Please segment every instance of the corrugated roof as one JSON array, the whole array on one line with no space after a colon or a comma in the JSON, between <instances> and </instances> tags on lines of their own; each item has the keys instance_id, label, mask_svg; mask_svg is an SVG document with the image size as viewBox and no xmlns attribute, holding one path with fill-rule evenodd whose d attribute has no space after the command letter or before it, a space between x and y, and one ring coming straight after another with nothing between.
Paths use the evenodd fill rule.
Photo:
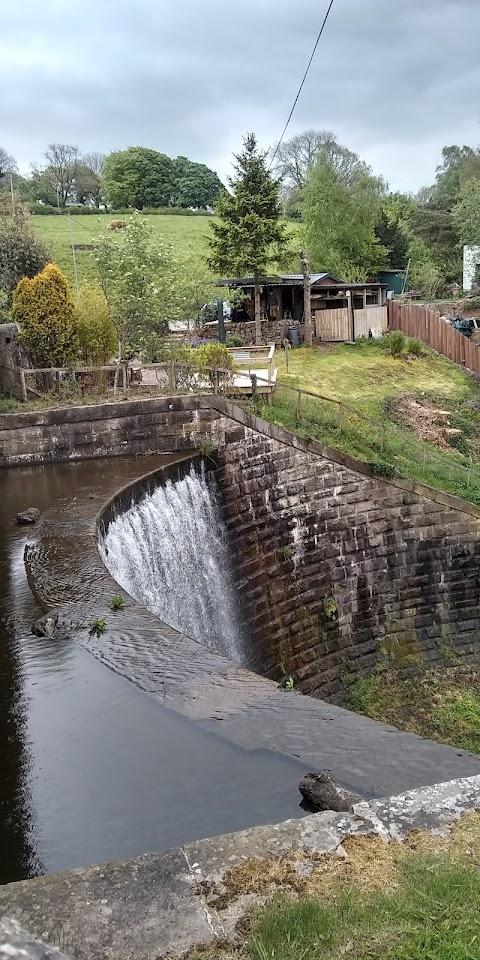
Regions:
<instances>
[{"instance_id":1,"label":"corrugated roof","mask_svg":"<svg viewBox=\"0 0 480 960\"><path fill-rule=\"evenodd\" d=\"M258 282L262 285L287 285L291 284L298 285L303 284L303 274L291 274L287 275L277 275L259 278ZM241 278L223 278L218 281L218 285L225 286L230 286L234 285L247 287L255 285L255 277L243 277ZM342 283L344 282L330 273L324 272L322 273L314 273L310 274L310 281L312 285L317 284L327 277L337 283Z\"/></svg>"}]
</instances>

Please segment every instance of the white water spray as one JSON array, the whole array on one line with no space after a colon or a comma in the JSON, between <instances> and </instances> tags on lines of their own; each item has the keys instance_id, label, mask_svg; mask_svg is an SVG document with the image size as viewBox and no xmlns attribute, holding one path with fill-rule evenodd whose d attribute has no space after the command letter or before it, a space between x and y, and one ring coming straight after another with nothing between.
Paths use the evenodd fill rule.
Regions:
<instances>
[{"instance_id":1,"label":"white water spray","mask_svg":"<svg viewBox=\"0 0 480 960\"><path fill-rule=\"evenodd\" d=\"M128 510L112 520L104 537L100 539L99 548L103 561L114 578L126 591L172 627L241 663L243 659L236 592L230 569L226 531L221 516L214 480L196 472L192 466L189 474L176 482L167 481Z\"/></svg>"}]
</instances>

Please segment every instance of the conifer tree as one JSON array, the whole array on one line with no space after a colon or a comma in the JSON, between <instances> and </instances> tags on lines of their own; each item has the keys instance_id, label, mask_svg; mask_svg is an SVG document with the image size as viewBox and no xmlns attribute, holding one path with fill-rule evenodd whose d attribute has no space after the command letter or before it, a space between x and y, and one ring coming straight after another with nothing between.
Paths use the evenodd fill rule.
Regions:
<instances>
[{"instance_id":1,"label":"conifer tree","mask_svg":"<svg viewBox=\"0 0 480 960\"><path fill-rule=\"evenodd\" d=\"M55 264L49 263L41 272L32 278L24 277L18 284L13 296L13 317L19 323L21 330L20 339L36 364L42 367L66 366L74 363L78 356L79 346L77 332L77 320L74 303L70 293L67 279Z\"/></svg>"},{"instance_id":2,"label":"conifer tree","mask_svg":"<svg viewBox=\"0 0 480 960\"><path fill-rule=\"evenodd\" d=\"M279 198L279 183L268 170L266 164L266 154L260 151L254 134L248 134L244 141L244 147L241 153L235 156L235 175L228 180L231 192L223 191L217 200L216 209L217 219L211 223L212 234L209 238L210 251L209 264L213 269L230 276L253 276L255 281L255 305L256 343L261 344L260 281L274 266L280 266L288 254L287 247L288 241L284 225L281 221L281 208Z\"/></svg>"}]
</instances>

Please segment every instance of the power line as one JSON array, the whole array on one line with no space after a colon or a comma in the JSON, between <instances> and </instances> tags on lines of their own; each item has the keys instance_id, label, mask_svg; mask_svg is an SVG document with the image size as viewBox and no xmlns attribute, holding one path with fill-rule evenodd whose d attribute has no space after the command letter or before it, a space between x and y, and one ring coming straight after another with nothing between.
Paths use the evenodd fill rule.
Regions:
<instances>
[{"instance_id":1,"label":"power line","mask_svg":"<svg viewBox=\"0 0 480 960\"><path fill-rule=\"evenodd\" d=\"M295 109L315 55L318 45L328 19L334 0L330 0L330 2L318 35L311 55L309 60L302 80L297 93L289 115L281 136L277 144L268 169L270 170L273 164L286 132Z\"/></svg>"}]
</instances>

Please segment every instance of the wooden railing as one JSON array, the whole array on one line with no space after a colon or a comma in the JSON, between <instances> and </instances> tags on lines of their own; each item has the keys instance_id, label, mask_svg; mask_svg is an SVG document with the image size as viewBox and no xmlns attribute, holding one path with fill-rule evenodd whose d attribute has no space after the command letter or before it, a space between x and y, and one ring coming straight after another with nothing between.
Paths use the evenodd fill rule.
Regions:
<instances>
[{"instance_id":1,"label":"wooden railing","mask_svg":"<svg viewBox=\"0 0 480 960\"><path fill-rule=\"evenodd\" d=\"M388 303L388 325L390 330L400 330L410 337L417 337L434 350L453 362L464 367L476 376L480 376L480 348L449 324L440 318L440 314L431 308L416 304L403 304L391 299Z\"/></svg>"}]
</instances>

